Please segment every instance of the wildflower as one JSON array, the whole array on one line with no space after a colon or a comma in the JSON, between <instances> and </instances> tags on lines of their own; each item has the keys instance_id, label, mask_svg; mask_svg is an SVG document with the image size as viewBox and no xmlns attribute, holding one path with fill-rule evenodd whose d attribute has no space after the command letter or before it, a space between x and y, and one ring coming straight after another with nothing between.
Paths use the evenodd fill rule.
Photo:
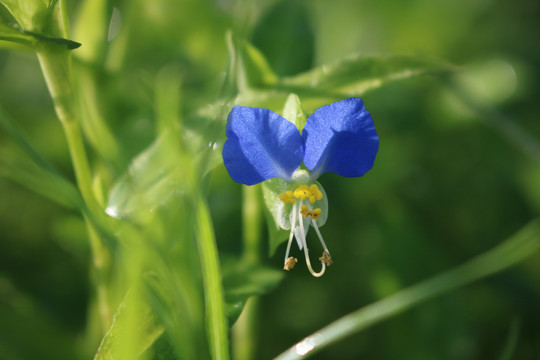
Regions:
<instances>
[{"instance_id":1,"label":"wildflower","mask_svg":"<svg viewBox=\"0 0 540 360\"><path fill-rule=\"evenodd\" d=\"M296 239L300 250L304 250L307 266L312 275L318 277L323 275L326 269L332 262L328 249L319 230L326 221L328 214L327 198L323 188L315 179L327 172L332 172L345 177L360 177L372 168L379 144L371 116L365 108L362 100L358 98L349 98L317 109L307 120L303 129L268 109L236 106L231 111L227 119L226 133L227 140L223 148L223 159L227 170L234 181L248 185L252 185L265 181L273 190L276 195L266 202L280 227L290 232L284 263L284 270L291 270L298 260L289 256L293 235ZM310 262L306 241L306 235L312 225L324 249L323 254L319 259L322 267L318 273L314 271Z\"/></svg>"}]
</instances>

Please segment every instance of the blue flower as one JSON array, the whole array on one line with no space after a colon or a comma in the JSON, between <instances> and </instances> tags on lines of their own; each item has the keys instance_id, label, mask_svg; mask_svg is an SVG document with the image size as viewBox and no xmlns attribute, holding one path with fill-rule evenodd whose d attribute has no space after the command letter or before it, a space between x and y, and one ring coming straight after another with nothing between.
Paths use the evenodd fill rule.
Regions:
<instances>
[{"instance_id":1,"label":"blue flower","mask_svg":"<svg viewBox=\"0 0 540 360\"><path fill-rule=\"evenodd\" d=\"M322 210L316 206L320 204L324 205L326 200L316 180L322 174L330 172L347 177L360 177L372 168L379 146L379 140L370 114L365 108L363 101L358 98L349 98L317 109L308 119L303 129L299 130L296 125L268 109L235 106L228 115L226 130L227 139L223 148L223 158L225 166L233 180L242 184L251 185L275 178L280 178L285 182L286 190L278 197L289 212L288 224L280 225L285 228L290 226L291 233L285 259L285 270L291 269L297 259L287 257L294 232L300 248L304 250L308 267L314 276L320 276L331 262L329 253L317 227L322 225L326 219L327 207ZM310 219L325 249L321 261L323 268L319 274L312 270L307 251L305 236L310 224ZM300 169L303 162L306 170Z\"/></svg>"}]
</instances>

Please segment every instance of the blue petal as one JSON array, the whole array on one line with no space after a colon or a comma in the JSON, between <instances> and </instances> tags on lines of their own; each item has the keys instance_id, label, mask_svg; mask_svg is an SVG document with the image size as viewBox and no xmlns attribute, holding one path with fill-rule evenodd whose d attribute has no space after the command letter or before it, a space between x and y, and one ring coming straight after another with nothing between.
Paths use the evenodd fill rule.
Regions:
<instances>
[{"instance_id":1,"label":"blue petal","mask_svg":"<svg viewBox=\"0 0 540 360\"><path fill-rule=\"evenodd\" d=\"M321 107L309 117L302 133L305 143L305 154L304 163L307 169L312 172L312 178L316 178L326 172L332 172L342 176L351 177L358 177L363 175L372 168L379 146L379 139L374 127L372 118L360 98L351 98Z\"/></svg>"},{"instance_id":2,"label":"blue petal","mask_svg":"<svg viewBox=\"0 0 540 360\"><path fill-rule=\"evenodd\" d=\"M290 182L293 172L301 165L304 153L303 140L296 126L279 115L267 109L235 106L231 111L227 119L226 134L228 138L224 145L222 154L225 166L234 181L248 185L252 185L274 177L278 177Z\"/></svg>"}]
</instances>

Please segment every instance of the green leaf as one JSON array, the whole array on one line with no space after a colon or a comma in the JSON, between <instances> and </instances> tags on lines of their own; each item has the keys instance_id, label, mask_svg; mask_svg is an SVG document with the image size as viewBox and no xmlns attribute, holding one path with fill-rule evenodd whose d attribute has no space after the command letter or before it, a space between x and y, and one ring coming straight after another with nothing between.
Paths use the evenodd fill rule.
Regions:
<instances>
[{"instance_id":1,"label":"green leaf","mask_svg":"<svg viewBox=\"0 0 540 360\"><path fill-rule=\"evenodd\" d=\"M73 50L78 48L82 45L80 43L67 39L58 37L54 37L48 36L34 32L26 31L24 32L34 37L36 39L46 43L63 46L64 47L69 50Z\"/></svg>"},{"instance_id":2,"label":"green leaf","mask_svg":"<svg viewBox=\"0 0 540 360\"><path fill-rule=\"evenodd\" d=\"M81 208L82 200L77 190L73 185L63 178L40 167L23 155L9 149L9 151L0 151L0 175L24 186L28 189L61 205L72 209Z\"/></svg>"},{"instance_id":3,"label":"green leaf","mask_svg":"<svg viewBox=\"0 0 540 360\"><path fill-rule=\"evenodd\" d=\"M158 324L146 303L137 298L134 294L129 293L124 300L119 306L114 316L112 324L109 330L103 339L95 355L94 360L116 360L125 359L127 354L133 359L138 359L149 349L164 332L164 327Z\"/></svg>"},{"instance_id":4,"label":"green leaf","mask_svg":"<svg viewBox=\"0 0 540 360\"><path fill-rule=\"evenodd\" d=\"M50 198L63 205L75 207L85 214L96 228L109 247L113 247L113 241L110 230L110 225L107 219L100 213L92 212L88 205L84 201L79 190L70 182L63 177L33 146L22 131L10 117L0 107L0 124L14 139L20 147L26 154L31 162L24 160L19 157L15 157L16 162L11 162L5 157L2 158L3 170L4 175L34 191L37 193Z\"/></svg>"},{"instance_id":5,"label":"green leaf","mask_svg":"<svg viewBox=\"0 0 540 360\"><path fill-rule=\"evenodd\" d=\"M73 37L86 44L81 50L77 52L77 57L81 59L86 63L97 64L101 64L104 60L108 43L107 39L108 35L110 17L112 12L112 3L107 0L86 0L80 2L78 14L74 22Z\"/></svg>"},{"instance_id":6,"label":"green leaf","mask_svg":"<svg viewBox=\"0 0 540 360\"><path fill-rule=\"evenodd\" d=\"M50 6L46 6L44 1L39 0L29 1L22 1L2 0L1 2L5 7L0 7L0 40L10 41L25 44L23 45L34 46L39 42L64 46L69 50L77 49L81 44L71 40L56 36L51 36L51 34L60 34L59 25L54 19L55 7L56 1L52 2Z\"/></svg>"},{"instance_id":7,"label":"green leaf","mask_svg":"<svg viewBox=\"0 0 540 360\"><path fill-rule=\"evenodd\" d=\"M5 6L12 15L23 28L28 30L32 30L36 29L36 21L46 13L48 12L47 2L42 0L0 0L0 3Z\"/></svg>"},{"instance_id":8,"label":"green leaf","mask_svg":"<svg viewBox=\"0 0 540 360\"><path fill-rule=\"evenodd\" d=\"M162 249L147 260L152 264L152 271L145 273L145 279L149 304L160 323L164 326L167 338L171 339L171 345L174 349L178 357L188 359L200 357L204 354L209 354L205 340L203 322L204 313L202 303L198 288L194 282L199 279L186 266L185 251L180 254L175 253L171 256L177 263L168 262L169 258L164 252L171 249ZM166 357L165 360L176 357Z\"/></svg>"},{"instance_id":9,"label":"green leaf","mask_svg":"<svg viewBox=\"0 0 540 360\"><path fill-rule=\"evenodd\" d=\"M195 219L194 205L191 198L181 193L175 193L169 202L158 207L145 222L143 226L126 221L120 221L116 233L119 244L127 245L121 249L119 261L125 270L127 279L122 282L127 283L131 289L138 287L142 289L140 297L146 301L158 323L164 327L165 336L164 346L168 341L177 356L168 358L192 359L199 358L208 358L209 350L204 324L204 304L197 247L193 235ZM152 346L154 357L157 350ZM167 351L167 346L158 352Z\"/></svg>"},{"instance_id":10,"label":"green leaf","mask_svg":"<svg viewBox=\"0 0 540 360\"><path fill-rule=\"evenodd\" d=\"M199 193L195 198L196 212L196 226L195 231L199 250L203 281L205 300L207 332L210 344L210 351L213 359L221 359L225 360L229 359L228 333L227 321L225 313L224 297L222 281L222 277L220 269L216 243L208 205Z\"/></svg>"},{"instance_id":11,"label":"green leaf","mask_svg":"<svg viewBox=\"0 0 540 360\"><path fill-rule=\"evenodd\" d=\"M300 100L296 94L290 94L284 106L283 111L283 117L291 122L295 124L301 133L306 123L307 118L302 108Z\"/></svg>"},{"instance_id":12,"label":"green leaf","mask_svg":"<svg viewBox=\"0 0 540 360\"><path fill-rule=\"evenodd\" d=\"M0 23L0 40L8 41L23 44L29 46L33 46L40 41L43 42L63 46L69 50L73 50L78 48L82 45L80 43L67 39L56 37L52 37L28 31L25 31L19 28L18 25L11 25L1 22Z\"/></svg>"},{"instance_id":13,"label":"green leaf","mask_svg":"<svg viewBox=\"0 0 540 360\"><path fill-rule=\"evenodd\" d=\"M388 82L404 79L432 72L448 71L452 69L449 64L425 59L402 56L355 56L330 64L321 66L303 74L283 79L282 83L285 87L298 88L308 91L312 90L316 92L320 89L325 93L333 93L343 95L361 95L367 91L381 86Z\"/></svg>"},{"instance_id":14,"label":"green leaf","mask_svg":"<svg viewBox=\"0 0 540 360\"><path fill-rule=\"evenodd\" d=\"M109 194L106 212L110 215L117 218L130 217L142 222L146 222L145 218L158 207L170 200L176 192L185 191L194 174L191 168L189 160L179 152L176 135L167 131L133 160L127 172L115 184Z\"/></svg>"},{"instance_id":15,"label":"green leaf","mask_svg":"<svg viewBox=\"0 0 540 360\"><path fill-rule=\"evenodd\" d=\"M9 12L0 6L0 40L2 40L20 43L26 45L31 45L35 40L30 34L26 34Z\"/></svg>"},{"instance_id":16,"label":"green leaf","mask_svg":"<svg viewBox=\"0 0 540 360\"><path fill-rule=\"evenodd\" d=\"M227 43L229 51L229 56L231 60L231 73L235 74L235 80L238 87L242 91L252 88L262 88L275 85L278 79L270 67L267 61L260 51L246 41L235 36L229 32L227 38Z\"/></svg>"},{"instance_id":17,"label":"green leaf","mask_svg":"<svg viewBox=\"0 0 540 360\"><path fill-rule=\"evenodd\" d=\"M518 263L534 253L540 248L540 217L531 222L517 233L494 248L476 257L461 265L398 292L379 301L364 307L337 320L304 339L278 356L276 360L304 359L347 336L351 335L431 299L469 284L475 281L492 275Z\"/></svg>"},{"instance_id":18,"label":"green leaf","mask_svg":"<svg viewBox=\"0 0 540 360\"><path fill-rule=\"evenodd\" d=\"M349 97L359 97L367 92L393 82L426 74L444 73L453 70L452 66L445 62L402 56L362 56L358 55L337 62L319 67L307 72L294 76L280 79L276 85L269 89L248 89L240 93L237 102L242 105L264 107L278 112L291 92L297 94L302 101L302 106L307 113L311 113L320 106Z\"/></svg>"},{"instance_id":19,"label":"green leaf","mask_svg":"<svg viewBox=\"0 0 540 360\"><path fill-rule=\"evenodd\" d=\"M64 205L71 206L79 209L84 212L88 211L79 192L74 185L64 178L53 166L50 162L45 159L31 143L23 132L1 107L0 110L0 124L13 138L31 161L18 156L11 160L6 156L2 156L2 162L7 170L6 175L14 180L19 182L37 193L50 198Z\"/></svg>"},{"instance_id":20,"label":"green leaf","mask_svg":"<svg viewBox=\"0 0 540 360\"><path fill-rule=\"evenodd\" d=\"M182 101L180 69L176 66L171 65L161 68L156 77L155 88L155 105L157 122L156 133L160 134L166 131L175 131L182 134L181 125L181 111L180 106Z\"/></svg>"}]
</instances>

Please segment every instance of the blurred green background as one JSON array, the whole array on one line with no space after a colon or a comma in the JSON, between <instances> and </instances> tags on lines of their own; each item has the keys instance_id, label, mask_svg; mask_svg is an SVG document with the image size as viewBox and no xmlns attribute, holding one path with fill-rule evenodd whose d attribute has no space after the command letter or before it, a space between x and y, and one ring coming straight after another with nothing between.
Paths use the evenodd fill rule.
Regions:
<instances>
[{"instance_id":1,"label":"blurred green background","mask_svg":"<svg viewBox=\"0 0 540 360\"><path fill-rule=\"evenodd\" d=\"M109 10L115 9L111 24L96 24L96 32L105 29L111 41L108 49L87 49L74 28L72 38L84 45L73 53L81 63L91 57L100 57L106 71L92 74L100 82L101 111L123 148L115 173L125 172L129 160L153 141L154 78L165 68L181 74L182 114L216 101L228 61L225 34L229 28L244 36L265 55L272 68L280 76L292 75L356 54L405 54L430 59L442 59L459 67L453 74L424 76L392 83L362 96L380 135L380 150L373 169L361 179L348 179L327 173L319 179L329 196L329 220L322 230L335 262L322 279L312 278L302 264L286 275L277 288L260 298L256 359L271 358L311 333L343 315L461 263L497 245L540 213L540 151L539 66L540 2L528 0L435 1L431 0L384 1L322 0L297 1L157 0L153 1L110 1ZM48 359L89 358L96 349L83 340L89 321L88 300L92 292L89 249L85 226L78 211L55 202L55 194L39 188L39 179L27 181L12 169L25 158L13 139L0 128L0 359ZM518 336L513 359L540 358L540 256L536 254L517 267L439 298L350 337L314 355L313 359L499 359L511 334ZM64 176L73 179L67 145L33 52L0 50L0 105L14 118L36 147ZM231 180L221 163L212 172L209 199L221 258L237 255L241 250L241 186ZM264 262L280 270L285 244L270 257L264 252ZM74 25L84 13L78 0L68 3ZM293 255L302 257L297 248Z\"/></svg>"}]
</instances>

